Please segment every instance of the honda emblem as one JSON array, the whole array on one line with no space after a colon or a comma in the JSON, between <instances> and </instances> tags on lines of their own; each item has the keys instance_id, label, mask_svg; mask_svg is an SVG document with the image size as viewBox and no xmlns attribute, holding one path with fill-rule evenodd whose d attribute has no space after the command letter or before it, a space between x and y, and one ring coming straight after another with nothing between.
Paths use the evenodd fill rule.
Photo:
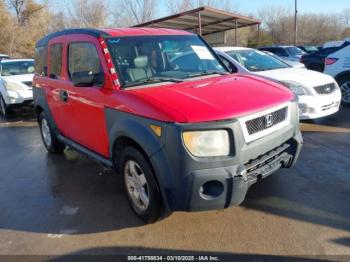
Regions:
<instances>
[{"instance_id":1,"label":"honda emblem","mask_svg":"<svg viewBox=\"0 0 350 262\"><path fill-rule=\"evenodd\" d=\"M272 126L273 124L273 118L272 114L269 114L265 116L265 127L268 128Z\"/></svg>"}]
</instances>

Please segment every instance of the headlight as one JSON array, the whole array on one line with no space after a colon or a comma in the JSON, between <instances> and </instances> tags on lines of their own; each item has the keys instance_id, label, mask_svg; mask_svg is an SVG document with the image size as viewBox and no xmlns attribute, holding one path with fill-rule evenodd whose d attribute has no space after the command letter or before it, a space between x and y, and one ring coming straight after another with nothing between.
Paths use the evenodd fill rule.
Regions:
<instances>
[{"instance_id":1,"label":"headlight","mask_svg":"<svg viewBox=\"0 0 350 262\"><path fill-rule=\"evenodd\" d=\"M308 93L305 87L300 84L300 83L293 81L279 81L291 90L294 94L299 95L307 95Z\"/></svg>"},{"instance_id":2,"label":"headlight","mask_svg":"<svg viewBox=\"0 0 350 262\"><path fill-rule=\"evenodd\" d=\"M7 94L8 98L12 104L13 103L17 100L16 99L20 98L19 97L19 95L16 91L8 90L7 90Z\"/></svg>"},{"instance_id":3,"label":"headlight","mask_svg":"<svg viewBox=\"0 0 350 262\"><path fill-rule=\"evenodd\" d=\"M223 130L216 130L214 131L189 131L183 133L183 140L186 147L192 155L199 157L206 157L225 156L229 155L230 148L229 141L229 136L227 131Z\"/></svg>"},{"instance_id":4,"label":"headlight","mask_svg":"<svg viewBox=\"0 0 350 262\"><path fill-rule=\"evenodd\" d=\"M7 90L20 91L24 90L24 89L20 84L12 82L5 82L5 87Z\"/></svg>"}]
</instances>

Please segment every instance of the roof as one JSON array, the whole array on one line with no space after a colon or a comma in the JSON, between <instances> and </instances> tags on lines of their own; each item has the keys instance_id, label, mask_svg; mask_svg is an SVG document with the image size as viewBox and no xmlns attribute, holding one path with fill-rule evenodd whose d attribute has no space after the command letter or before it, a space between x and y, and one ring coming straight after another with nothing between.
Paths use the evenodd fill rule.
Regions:
<instances>
[{"instance_id":1,"label":"roof","mask_svg":"<svg viewBox=\"0 0 350 262\"><path fill-rule=\"evenodd\" d=\"M136 25L133 27L152 27L169 28L195 31L199 32L199 23L201 28L202 35L204 35L221 32L229 30L236 28L236 21L237 23L237 28L249 26L261 24L261 21L256 19L224 11L210 7L203 6L195 9L162 18L153 20L148 22ZM199 21L199 16L200 18L200 24Z\"/></svg>"},{"instance_id":2,"label":"roof","mask_svg":"<svg viewBox=\"0 0 350 262\"><path fill-rule=\"evenodd\" d=\"M19 62L24 61L22 62L29 61L34 61L34 59L3 59L5 60L1 60L0 63L16 62Z\"/></svg>"},{"instance_id":3,"label":"roof","mask_svg":"<svg viewBox=\"0 0 350 262\"><path fill-rule=\"evenodd\" d=\"M69 29L56 32L49 34L42 38L36 43L36 47L42 46L46 46L50 40L56 37L73 34L84 34L93 36L98 37L103 36L101 37L116 36L147 35L177 35L181 34L184 35L188 35L192 33L181 30L179 30L160 28L114 28L116 29L110 28L99 29L87 28L77 28L75 29Z\"/></svg>"},{"instance_id":4,"label":"roof","mask_svg":"<svg viewBox=\"0 0 350 262\"><path fill-rule=\"evenodd\" d=\"M214 47L214 50L218 50L224 52L234 51L245 50L252 50L252 48L242 47L226 46L222 46L224 47Z\"/></svg>"},{"instance_id":5,"label":"roof","mask_svg":"<svg viewBox=\"0 0 350 262\"><path fill-rule=\"evenodd\" d=\"M134 36L139 35L191 35L192 33L187 31L165 28L159 28L143 27L139 27L137 28L133 27L131 28L117 28L113 29L109 28L102 29L100 30L104 32L111 36L127 36L132 35Z\"/></svg>"},{"instance_id":6,"label":"roof","mask_svg":"<svg viewBox=\"0 0 350 262\"><path fill-rule=\"evenodd\" d=\"M293 45L273 45L271 46L264 46L259 48L284 48L293 47L297 47Z\"/></svg>"},{"instance_id":7,"label":"roof","mask_svg":"<svg viewBox=\"0 0 350 262\"><path fill-rule=\"evenodd\" d=\"M37 41L36 46L37 47L42 46L46 46L50 40L56 37L71 34L84 34L91 35L97 37L106 35L107 34L103 31L98 29L88 28L79 28L75 29L69 29L56 32L49 34Z\"/></svg>"}]
</instances>

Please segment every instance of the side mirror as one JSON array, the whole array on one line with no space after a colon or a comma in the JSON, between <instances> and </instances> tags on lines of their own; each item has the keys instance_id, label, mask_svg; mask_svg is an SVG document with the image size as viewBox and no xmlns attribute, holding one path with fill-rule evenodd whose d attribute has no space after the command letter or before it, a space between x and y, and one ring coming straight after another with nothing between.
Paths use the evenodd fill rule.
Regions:
<instances>
[{"instance_id":1,"label":"side mirror","mask_svg":"<svg viewBox=\"0 0 350 262\"><path fill-rule=\"evenodd\" d=\"M76 72L71 75L72 83L73 81L74 86L81 87L90 87L96 85L102 85L104 81L104 74L102 73L96 73L94 74L90 71L85 71L81 72Z\"/></svg>"}]
</instances>

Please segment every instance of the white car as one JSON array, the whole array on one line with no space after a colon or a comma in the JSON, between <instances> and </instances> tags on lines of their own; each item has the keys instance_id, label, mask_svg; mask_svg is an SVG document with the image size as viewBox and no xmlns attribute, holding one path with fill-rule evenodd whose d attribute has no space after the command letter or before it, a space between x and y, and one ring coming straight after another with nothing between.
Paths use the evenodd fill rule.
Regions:
<instances>
[{"instance_id":1,"label":"white car","mask_svg":"<svg viewBox=\"0 0 350 262\"><path fill-rule=\"evenodd\" d=\"M343 41L339 49L333 53L329 54L325 60L325 66L324 73L334 77L340 87L342 94L342 105L350 107L350 38L348 38Z\"/></svg>"},{"instance_id":2,"label":"white car","mask_svg":"<svg viewBox=\"0 0 350 262\"><path fill-rule=\"evenodd\" d=\"M9 56L5 54L0 54L0 61L3 59L9 59Z\"/></svg>"},{"instance_id":3,"label":"white car","mask_svg":"<svg viewBox=\"0 0 350 262\"><path fill-rule=\"evenodd\" d=\"M0 61L0 105L1 113L6 117L11 109L15 107L21 107L25 105L31 104L33 101L32 85L32 81L34 74L34 59L6 59Z\"/></svg>"},{"instance_id":4,"label":"white car","mask_svg":"<svg viewBox=\"0 0 350 262\"><path fill-rule=\"evenodd\" d=\"M305 69L298 68L294 68L283 62L273 57L258 50L241 47L218 47L214 49L227 67L233 72L259 75L265 78L282 83L294 92L298 100L300 119L314 119L330 115L335 113L339 110L341 95L340 89L335 81L332 77L325 74Z\"/></svg>"}]
</instances>

